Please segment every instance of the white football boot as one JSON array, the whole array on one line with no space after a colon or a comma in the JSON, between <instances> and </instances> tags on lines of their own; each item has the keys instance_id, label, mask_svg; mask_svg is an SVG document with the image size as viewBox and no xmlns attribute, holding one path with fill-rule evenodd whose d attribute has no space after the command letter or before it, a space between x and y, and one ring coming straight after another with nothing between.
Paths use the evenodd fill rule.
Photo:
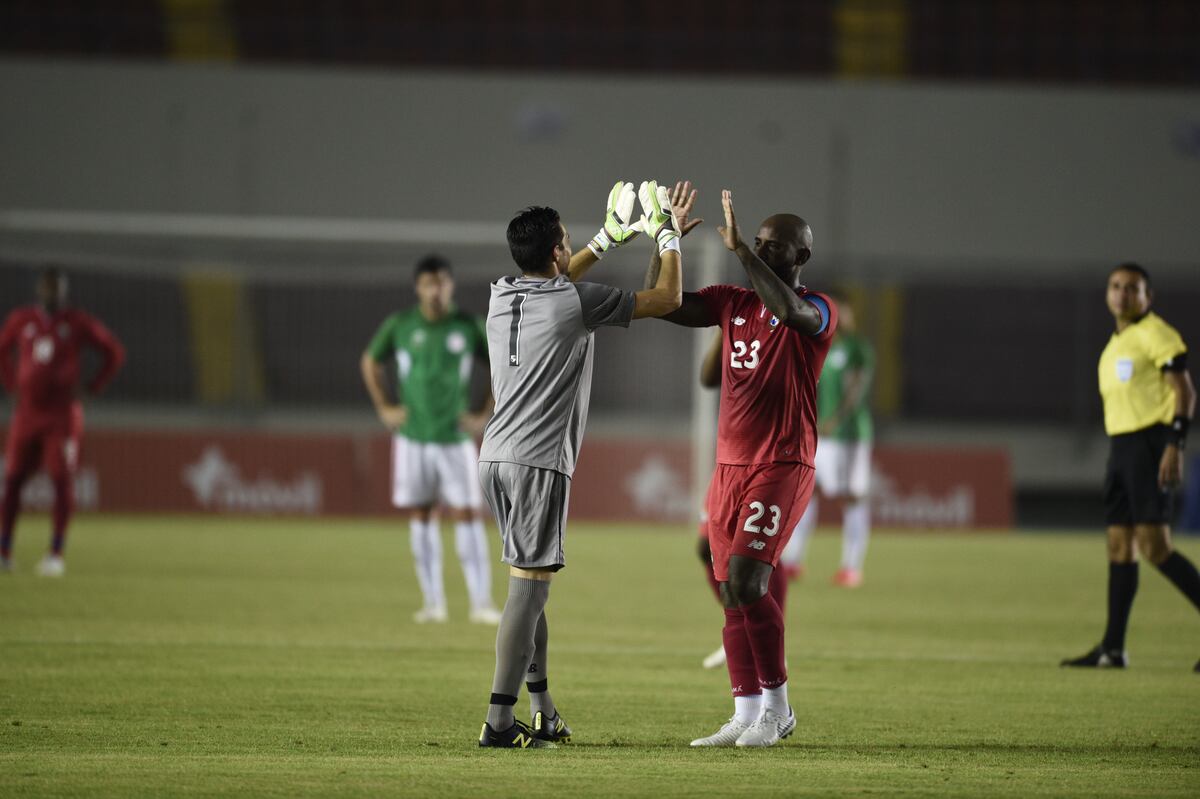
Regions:
<instances>
[{"instance_id":1,"label":"white football boot","mask_svg":"<svg viewBox=\"0 0 1200 799\"><path fill-rule=\"evenodd\" d=\"M758 719L746 728L736 741L736 747L765 747L772 746L792 734L796 725L796 720L793 712L789 706L787 717L782 716L774 711L765 709Z\"/></svg>"},{"instance_id":2,"label":"white football boot","mask_svg":"<svg viewBox=\"0 0 1200 799\"><path fill-rule=\"evenodd\" d=\"M693 747L727 747L734 746L742 735L748 730L750 726L740 721L734 716L729 719L717 732L710 736L693 740L689 745Z\"/></svg>"},{"instance_id":3,"label":"white football boot","mask_svg":"<svg viewBox=\"0 0 1200 799\"><path fill-rule=\"evenodd\" d=\"M702 664L705 669L714 669L725 665L727 660L724 647L723 645L703 659Z\"/></svg>"},{"instance_id":4,"label":"white football boot","mask_svg":"<svg viewBox=\"0 0 1200 799\"><path fill-rule=\"evenodd\" d=\"M413 618L414 622L418 624L437 623L444 623L448 621L448 613L445 607L424 607L414 613Z\"/></svg>"},{"instance_id":5,"label":"white football boot","mask_svg":"<svg viewBox=\"0 0 1200 799\"><path fill-rule=\"evenodd\" d=\"M469 614L469 621L475 624L496 626L500 623L501 617L501 612L494 607L489 607L473 608Z\"/></svg>"},{"instance_id":6,"label":"white football boot","mask_svg":"<svg viewBox=\"0 0 1200 799\"><path fill-rule=\"evenodd\" d=\"M65 573L65 563L61 556L51 554L47 554L39 563L35 572L40 576L45 577L63 577Z\"/></svg>"}]
</instances>

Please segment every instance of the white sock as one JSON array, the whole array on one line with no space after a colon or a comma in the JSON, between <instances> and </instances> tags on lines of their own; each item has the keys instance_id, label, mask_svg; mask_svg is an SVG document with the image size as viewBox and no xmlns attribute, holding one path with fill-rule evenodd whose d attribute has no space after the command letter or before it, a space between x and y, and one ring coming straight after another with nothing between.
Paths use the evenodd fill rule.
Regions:
<instances>
[{"instance_id":1,"label":"white sock","mask_svg":"<svg viewBox=\"0 0 1200 799\"><path fill-rule=\"evenodd\" d=\"M472 609L490 608L494 607L491 582L491 566L485 530L482 521L456 522L455 528L456 549L462 568Z\"/></svg>"},{"instance_id":2,"label":"white sock","mask_svg":"<svg viewBox=\"0 0 1200 799\"><path fill-rule=\"evenodd\" d=\"M442 546L437 520L431 520L426 522L414 519L410 521L410 542L419 584L423 596L424 608L446 608L446 603L442 571Z\"/></svg>"},{"instance_id":3,"label":"white sock","mask_svg":"<svg viewBox=\"0 0 1200 799\"><path fill-rule=\"evenodd\" d=\"M843 518L843 539L842 568L862 571L870 533L870 504L868 499L860 499L845 506Z\"/></svg>"},{"instance_id":4,"label":"white sock","mask_svg":"<svg viewBox=\"0 0 1200 799\"><path fill-rule=\"evenodd\" d=\"M762 694L763 710L770 710L786 718L789 713L789 707L787 687L787 683L786 682L775 688L762 688Z\"/></svg>"},{"instance_id":5,"label":"white sock","mask_svg":"<svg viewBox=\"0 0 1200 799\"><path fill-rule=\"evenodd\" d=\"M798 566L803 564L808 544L816 525L818 513L818 501L815 493L811 498L805 511L795 528L780 558L781 562L788 566Z\"/></svg>"},{"instance_id":6,"label":"white sock","mask_svg":"<svg viewBox=\"0 0 1200 799\"><path fill-rule=\"evenodd\" d=\"M752 723L761 715L762 705L762 697L759 693L755 695L734 696L735 712L735 717L740 723L748 725Z\"/></svg>"}]
</instances>

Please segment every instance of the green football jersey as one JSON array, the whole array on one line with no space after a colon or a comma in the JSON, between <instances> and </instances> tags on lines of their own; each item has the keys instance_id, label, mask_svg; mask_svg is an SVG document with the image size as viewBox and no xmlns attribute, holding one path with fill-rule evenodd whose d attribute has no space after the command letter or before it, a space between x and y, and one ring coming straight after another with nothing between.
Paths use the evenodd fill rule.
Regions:
<instances>
[{"instance_id":1,"label":"green football jersey","mask_svg":"<svg viewBox=\"0 0 1200 799\"><path fill-rule=\"evenodd\" d=\"M845 395L847 372L864 369L873 374L874 352L867 338L855 334L838 331L826 358L818 384L818 424L834 416L842 405ZM840 441L869 441L873 435L873 427L869 407L869 384L863 390L861 399L829 437Z\"/></svg>"},{"instance_id":2,"label":"green football jersey","mask_svg":"<svg viewBox=\"0 0 1200 799\"><path fill-rule=\"evenodd\" d=\"M406 423L397 432L414 441L433 443L455 443L469 438L459 427L458 416L468 409L470 380L473 361L477 357L487 361L487 342L481 319L454 309L437 322L428 322L417 307L388 317L370 342L367 351L374 360L383 363L394 357L401 401L408 411Z\"/></svg>"}]
</instances>

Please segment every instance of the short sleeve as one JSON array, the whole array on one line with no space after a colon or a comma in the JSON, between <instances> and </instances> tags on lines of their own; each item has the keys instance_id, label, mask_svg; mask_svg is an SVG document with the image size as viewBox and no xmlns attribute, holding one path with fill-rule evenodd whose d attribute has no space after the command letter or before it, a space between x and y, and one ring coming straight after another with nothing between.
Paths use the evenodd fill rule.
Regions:
<instances>
[{"instance_id":1,"label":"short sleeve","mask_svg":"<svg viewBox=\"0 0 1200 799\"><path fill-rule=\"evenodd\" d=\"M394 342L394 333L399 321L398 315L394 315L387 318L379 328L368 345L367 352L374 361L381 362L385 361L391 357L395 351Z\"/></svg>"},{"instance_id":2,"label":"short sleeve","mask_svg":"<svg viewBox=\"0 0 1200 799\"><path fill-rule=\"evenodd\" d=\"M634 293L629 291L601 284L589 283L575 283L583 315L583 324L590 331L602 326L613 326L628 327L632 319L634 307Z\"/></svg>"},{"instance_id":3,"label":"short sleeve","mask_svg":"<svg viewBox=\"0 0 1200 799\"><path fill-rule=\"evenodd\" d=\"M1144 339L1148 357L1152 360L1156 368L1162 368L1168 365L1178 356L1187 352L1187 348L1180 334L1173 328L1164 322L1150 329Z\"/></svg>"},{"instance_id":4,"label":"short sleeve","mask_svg":"<svg viewBox=\"0 0 1200 799\"><path fill-rule=\"evenodd\" d=\"M816 333L811 334L812 338L823 340L831 338L836 331L838 318L837 307L833 300L824 294L810 292L803 295L803 299L818 310L822 319L822 325Z\"/></svg>"}]
</instances>

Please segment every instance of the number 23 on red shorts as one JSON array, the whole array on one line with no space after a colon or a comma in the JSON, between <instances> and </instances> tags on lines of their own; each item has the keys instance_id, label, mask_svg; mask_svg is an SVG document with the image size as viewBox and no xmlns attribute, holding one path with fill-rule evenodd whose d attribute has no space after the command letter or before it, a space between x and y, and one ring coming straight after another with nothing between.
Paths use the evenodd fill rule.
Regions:
<instances>
[{"instance_id":1,"label":"number 23 on red shorts","mask_svg":"<svg viewBox=\"0 0 1200 799\"><path fill-rule=\"evenodd\" d=\"M717 464L709 496L709 536L715 575L719 581L727 581L729 558L736 554L775 565L810 499L814 486L814 471L812 467L796 462L743 465Z\"/></svg>"}]
</instances>

